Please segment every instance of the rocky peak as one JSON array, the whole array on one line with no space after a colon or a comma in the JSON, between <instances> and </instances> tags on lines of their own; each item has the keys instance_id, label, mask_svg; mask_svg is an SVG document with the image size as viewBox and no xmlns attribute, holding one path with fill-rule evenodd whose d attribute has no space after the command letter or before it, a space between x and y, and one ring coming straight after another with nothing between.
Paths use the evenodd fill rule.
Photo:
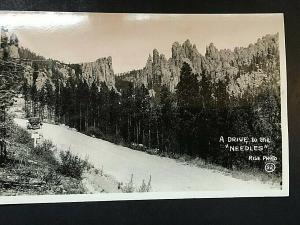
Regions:
<instances>
[{"instance_id":1,"label":"rocky peak","mask_svg":"<svg viewBox=\"0 0 300 225\"><path fill-rule=\"evenodd\" d=\"M172 58L176 58L176 57L178 54L179 50L181 47L181 46L178 42L174 42L172 45L172 49L171 47L172 53Z\"/></svg>"},{"instance_id":2,"label":"rocky peak","mask_svg":"<svg viewBox=\"0 0 300 225\"><path fill-rule=\"evenodd\" d=\"M10 37L10 45L14 45L14 46L18 47L19 42L18 38L15 33L12 33Z\"/></svg>"},{"instance_id":3,"label":"rocky peak","mask_svg":"<svg viewBox=\"0 0 300 225\"><path fill-rule=\"evenodd\" d=\"M182 50L181 46L178 42L174 42L172 46L172 59L174 59L174 62L177 67L180 63L182 56Z\"/></svg>"},{"instance_id":4,"label":"rocky peak","mask_svg":"<svg viewBox=\"0 0 300 225\"><path fill-rule=\"evenodd\" d=\"M189 39L187 39L182 45L182 46L184 53L184 57L187 58L191 58L192 52L193 52L193 48L192 44L191 44Z\"/></svg>"},{"instance_id":5,"label":"rocky peak","mask_svg":"<svg viewBox=\"0 0 300 225\"><path fill-rule=\"evenodd\" d=\"M152 66L152 56L149 54L147 61L146 65L147 64L151 64Z\"/></svg>"},{"instance_id":6,"label":"rocky peak","mask_svg":"<svg viewBox=\"0 0 300 225\"><path fill-rule=\"evenodd\" d=\"M10 38L8 38L9 34L8 35L8 30L2 27L1 29L1 33L0 44L1 42L0 49L0 58L6 57L9 58L19 58L18 47L18 40L17 36L13 33L14 34L11 34Z\"/></svg>"},{"instance_id":7,"label":"rocky peak","mask_svg":"<svg viewBox=\"0 0 300 225\"><path fill-rule=\"evenodd\" d=\"M157 49L154 49L153 52L153 64L155 65L159 64L159 53Z\"/></svg>"},{"instance_id":8,"label":"rocky peak","mask_svg":"<svg viewBox=\"0 0 300 225\"><path fill-rule=\"evenodd\" d=\"M110 89L115 87L115 77L114 72L112 66L112 59L109 55L109 57L100 58L93 62L86 63L82 63L81 65L82 69L82 79L86 80L87 83L90 87L94 81L99 86L101 82L105 82Z\"/></svg>"},{"instance_id":9,"label":"rocky peak","mask_svg":"<svg viewBox=\"0 0 300 225\"><path fill-rule=\"evenodd\" d=\"M135 86L139 86L143 84L150 89L154 89L155 91L163 85L169 88L170 91L174 92L177 85L180 79L180 72L183 62L187 62L192 68L195 73L199 73L203 70L204 62L204 57L197 51L196 45L192 45L188 38L182 45L177 42L173 43L171 48L172 54L171 58L166 59L165 55L159 53L157 49L153 49L153 55L148 57L145 67L141 71L138 78L134 83Z\"/></svg>"},{"instance_id":10,"label":"rocky peak","mask_svg":"<svg viewBox=\"0 0 300 225\"><path fill-rule=\"evenodd\" d=\"M161 53L160 58L159 60L161 64L165 64L167 61L167 60L164 54L162 54Z\"/></svg>"},{"instance_id":11,"label":"rocky peak","mask_svg":"<svg viewBox=\"0 0 300 225\"><path fill-rule=\"evenodd\" d=\"M2 48L6 47L6 46L8 43L8 30L2 27L1 30L1 46Z\"/></svg>"},{"instance_id":12,"label":"rocky peak","mask_svg":"<svg viewBox=\"0 0 300 225\"><path fill-rule=\"evenodd\" d=\"M141 72L140 75L139 79L138 79L140 84L144 84L145 87L152 87L152 76L153 78L152 70L153 60L152 62L152 57L153 56L149 55L145 66Z\"/></svg>"},{"instance_id":13,"label":"rocky peak","mask_svg":"<svg viewBox=\"0 0 300 225\"><path fill-rule=\"evenodd\" d=\"M92 85L93 82L100 86L100 83L103 82L110 88L115 88L115 77L112 65L112 57L100 58L93 62L84 63L80 64L67 65L56 60L47 59L32 52L28 49L23 48L19 48L19 40L16 34L13 33L9 35L8 30L2 27L0 30L0 59L7 58L13 59L22 57L23 59L34 60L38 61L37 63L38 71L31 65L26 65L24 74L27 81L29 85L33 85L33 73L37 71L37 76L35 80L36 85L38 90L42 88L47 80L59 80L64 86L70 77L77 77L86 81L88 85Z\"/></svg>"},{"instance_id":14,"label":"rocky peak","mask_svg":"<svg viewBox=\"0 0 300 225\"><path fill-rule=\"evenodd\" d=\"M191 60L189 61L194 61L201 56L197 49L195 43L193 46L191 43L189 39L187 39L181 46L178 42L174 42L172 46L172 58L175 63L176 66L182 66L182 63L185 58Z\"/></svg>"},{"instance_id":15,"label":"rocky peak","mask_svg":"<svg viewBox=\"0 0 300 225\"><path fill-rule=\"evenodd\" d=\"M205 56L210 59L215 60L220 60L220 57L218 49L215 47L213 43L210 43L209 46L206 47L206 51Z\"/></svg>"},{"instance_id":16,"label":"rocky peak","mask_svg":"<svg viewBox=\"0 0 300 225\"><path fill-rule=\"evenodd\" d=\"M152 66L153 64L152 57L150 54L147 60L146 64L144 68L144 70L149 70L150 73L150 69L152 74Z\"/></svg>"}]
</instances>

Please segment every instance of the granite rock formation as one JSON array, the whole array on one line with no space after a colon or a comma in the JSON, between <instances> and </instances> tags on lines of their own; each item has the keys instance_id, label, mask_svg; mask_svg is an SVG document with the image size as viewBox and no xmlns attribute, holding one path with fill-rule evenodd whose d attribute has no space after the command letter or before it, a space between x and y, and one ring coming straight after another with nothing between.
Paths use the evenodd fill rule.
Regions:
<instances>
[{"instance_id":1,"label":"granite rock formation","mask_svg":"<svg viewBox=\"0 0 300 225\"><path fill-rule=\"evenodd\" d=\"M109 56L110 57L97 59L95 62L83 63L81 65L82 72L81 77L81 79L85 80L90 87L93 82L94 82L99 86L101 82L105 82L110 89L115 87L115 78L113 69L112 64L112 58Z\"/></svg>"},{"instance_id":2,"label":"granite rock formation","mask_svg":"<svg viewBox=\"0 0 300 225\"><path fill-rule=\"evenodd\" d=\"M153 54L148 57L145 67L143 69L121 74L118 78L127 81L133 82L135 87L143 85L150 90L154 89L155 91L164 85L172 92L176 92L176 87L180 79L180 71L184 61L188 63L192 69L193 73L197 74L198 79L200 82L203 76L207 76L213 85L219 82L225 82L227 91L231 95L240 96L247 92L254 93L257 88L264 82L268 82L271 84L278 84L279 80L279 70L274 73L270 74L266 68L264 60L268 57L266 54L274 55L279 57L278 33L274 35L267 35L262 38L257 40L257 42L246 47L238 47L233 50L226 49L218 50L212 42L207 46L204 56L199 53L196 47L188 39L182 44L174 42L171 49L172 54L168 61L164 55L159 53L155 48ZM280 61L275 59L270 62L275 63ZM277 67L268 64L267 67Z\"/></svg>"}]
</instances>

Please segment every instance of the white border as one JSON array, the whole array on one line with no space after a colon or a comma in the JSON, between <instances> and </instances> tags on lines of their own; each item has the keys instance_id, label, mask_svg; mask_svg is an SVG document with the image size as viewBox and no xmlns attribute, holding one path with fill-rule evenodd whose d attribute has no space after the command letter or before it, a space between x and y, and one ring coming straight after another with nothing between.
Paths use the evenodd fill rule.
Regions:
<instances>
[{"instance_id":1,"label":"white border","mask_svg":"<svg viewBox=\"0 0 300 225\"><path fill-rule=\"evenodd\" d=\"M280 88L281 92L281 113L282 147L282 190L261 190L257 191L253 190L245 191L202 191L180 192L160 192L138 193L112 193L90 194L51 195L40 195L4 196L0 196L0 205L5 204L17 204L46 203L69 202L82 202L105 201L128 200L169 199L183 199L206 198L224 198L247 197L280 197L289 196L289 169L288 136L287 91L286 61L285 46L284 23L284 17L283 13L279 13L273 14L270 13L266 14L250 14L253 15L272 15L281 17L282 23L279 32L280 67L280 78L281 84ZM244 15L246 14L198 14L201 15L225 15L227 16ZM8 13L11 11L5 11Z\"/></svg>"},{"instance_id":2,"label":"white border","mask_svg":"<svg viewBox=\"0 0 300 225\"><path fill-rule=\"evenodd\" d=\"M282 13L280 14L276 14L274 15L278 15L282 18L282 22L281 29L279 32L279 40L280 62L280 79L281 83L280 87L281 101L281 121L282 141L282 190L286 196L289 196L289 153L288 130L288 113L287 108L288 110L287 103L287 82L286 59L285 39L284 28L284 14Z\"/></svg>"}]
</instances>

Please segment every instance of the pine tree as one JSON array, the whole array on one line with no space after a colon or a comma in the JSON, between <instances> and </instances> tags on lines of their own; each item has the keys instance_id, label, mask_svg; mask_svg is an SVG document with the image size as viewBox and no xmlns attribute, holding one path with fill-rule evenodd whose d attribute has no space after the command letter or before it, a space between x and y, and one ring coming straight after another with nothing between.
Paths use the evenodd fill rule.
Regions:
<instances>
[{"instance_id":1,"label":"pine tree","mask_svg":"<svg viewBox=\"0 0 300 225\"><path fill-rule=\"evenodd\" d=\"M88 123L88 114L89 108L88 110L89 100L89 88L88 84L84 81L79 80L76 94L77 102L77 106L79 114L79 125L78 127L79 131L86 131Z\"/></svg>"},{"instance_id":2,"label":"pine tree","mask_svg":"<svg viewBox=\"0 0 300 225\"><path fill-rule=\"evenodd\" d=\"M111 131L111 134L115 137L117 137L119 135L120 119L120 97L118 93L117 94L113 88L112 88L109 93L109 119L110 119L109 123Z\"/></svg>"},{"instance_id":3,"label":"pine tree","mask_svg":"<svg viewBox=\"0 0 300 225\"><path fill-rule=\"evenodd\" d=\"M70 77L68 81L68 85L67 85L70 98L69 101L69 125L72 127L76 127L76 121L78 114L77 115L76 100L76 91L77 93L76 79L75 79L72 77Z\"/></svg>"},{"instance_id":4,"label":"pine tree","mask_svg":"<svg viewBox=\"0 0 300 225\"><path fill-rule=\"evenodd\" d=\"M196 75L192 73L192 70L188 63L183 63L180 75L180 81L177 86L177 92L176 90L177 99L177 103L179 112L178 119L179 117L177 130L178 140L180 147L180 152L183 153L191 154L191 155L195 154L195 149L197 148L194 143L194 138L196 134L196 123L197 114L201 110L200 99L199 93L200 95L199 83Z\"/></svg>"},{"instance_id":5,"label":"pine tree","mask_svg":"<svg viewBox=\"0 0 300 225\"><path fill-rule=\"evenodd\" d=\"M175 134L176 136L175 130L177 117L176 119L176 113L175 100L171 93L165 85L161 89L160 95L161 115L161 119L162 139L161 143L162 147L161 150L164 151L168 152L173 149L173 151L175 151L177 146L176 145L176 139Z\"/></svg>"},{"instance_id":6,"label":"pine tree","mask_svg":"<svg viewBox=\"0 0 300 225\"><path fill-rule=\"evenodd\" d=\"M107 86L103 81L100 85L99 101L98 105L99 104L101 108L100 111L100 119L99 117L100 123L100 130L106 135L110 134L109 133L110 127L109 128L110 117L109 92L110 92Z\"/></svg>"},{"instance_id":7,"label":"pine tree","mask_svg":"<svg viewBox=\"0 0 300 225\"><path fill-rule=\"evenodd\" d=\"M14 101L14 97L21 91L23 78L24 69L23 66L14 61L15 60L8 61L0 59L0 164L6 161L7 157L6 141L7 135L7 130L10 125L7 119L7 111L9 107L13 105Z\"/></svg>"},{"instance_id":8,"label":"pine tree","mask_svg":"<svg viewBox=\"0 0 300 225\"><path fill-rule=\"evenodd\" d=\"M44 117L44 111L46 103L46 93L44 85L38 93L39 110L39 116L43 121Z\"/></svg>"},{"instance_id":9,"label":"pine tree","mask_svg":"<svg viewBox=\"0 0 300 225\"><path fill-rule=\"evenodd\" d=\"M30 113L29 104L28 104L30 100L30 86L29 88L28 84L26 80L23 81L22 89L22 93L24 97L25 105L25 117L29 117Z\"/></svg>"},{"instance_id":10,"label":"pine tree","mask_svg":"<svg viewBox=\"0 0 300 225\"><path fill-rule=\"evenodd\" d=\"M60 81L59 80L55 80L55 84L54 97L55 101L54 102L54 106L55 120L56 120L55 122L61 123L62 109L62 97L61 93L62 85Z\"/></svg>"},{"instance_id":11,"label":"pine tree","mask_svg":"<svg viewBox=\"0 0 300 225\"><path fill-rule=\"evenodd\" d=\"M34 63L33 66L34 71L33 72L33 80L30 92L31 104L31 113L33 113L29 116L37 116L39 113L39 108L38 103L39 99L38 92L36 84L36 81L38 77L39 73L39 68L37 63Z\"/></svg>"},{"instance_id":12,"label":"pine tree","mask_svg":"<svg viewBox=\"0 0 300 225\"><path fill-rule=\"evenodd\" d=\"M144 121L147 125L147 114L149 110L150 104L149 100L150 98L148 91L143 84L141 87L136 87L135 92L134 103L135 101L134 108L134 124L135 142L140 144L142 143L146 143L145 136L145 130L147 129L144 125L143 127Z\"/></svg>"},{"instance_id":13,"label":"pine tree","mask_svg":"<svg viewBox=\"0 0 300 225\"><path fill-rule=\"evenodd\" d=\"M133 131L132 126L134 102L134 90L132 82L131 84L130 82L127 88L122 89L121 98L121 115L122 113L121 119L122 117L121 124L122 122L121 129L121 133L124 138L127 142L129 145L133 140Z\"/></svg>"},{"instance_id":14,"label":"pine tree","mask_svg":"<svg viewBox=\"0 0 300 225\"><path fill-rule=\"evenodd\" d=\"M45 98L47 106L47 119L49 120L53 120L53 116L55 98L54 94L53 87L49 79L47 79L44 86L45 88Z\"/></svg>"},{"instance_id":15,"label":"pine tree","mask_svg":"<svg viewBox=\"0 0 300 225\"><path fill-rule=\"evenodd\" d=\"M72 106L72 100L71 96L72 88L70 83L70 79L68 79L65 86L63 85L62 84L61 93L61 101L62 107L61 105L62 111L62 122L65 124L70 125L69 121L70 121L71 110Z\"/></svg>"},{"instance_id":16,"label":"pine tree","mask_svg":"<svg viewBox=\"0 0 300 225\"><path fill-rule=\"evenodd\" d=\"M99 107L98 103L99 95L99 91L98 87L95 82L93 82L90 89L90 112L89 119L92 123L93 128L95 129L98 123L99 117Z\"/></svg>"}]
</instances>

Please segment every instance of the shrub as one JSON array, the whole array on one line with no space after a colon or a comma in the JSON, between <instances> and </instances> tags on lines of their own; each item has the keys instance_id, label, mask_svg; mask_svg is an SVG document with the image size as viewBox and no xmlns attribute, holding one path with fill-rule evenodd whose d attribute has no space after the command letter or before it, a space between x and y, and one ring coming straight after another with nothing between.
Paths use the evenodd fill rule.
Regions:
<instances>
[{"instance_id":1,"label":"shrub","mask_svg":"<svg viewBox=\"0 0 300 225\"><path fill-rule=\"evenodd\" d=\"M138 188L138 192L149 192L151 189L151 175L150 175L148 183L146 184L144 180L142 181L142 185Z\"/></svg>"},{"instance_id":2,"label":"shrub","mask_svg":"<svg viewBox=\"0 0 300 225\"><path fill-rule=\"evenodd\" d=\"M61 151L60 154L61 162L58 168L58 172L66 176L72 177L77 179L81 179L82 177L82 175L85 169L87 169L89 165L87 161L85 160L80 159L77 155L73 155L69 150L67 151Z\"/></svg>"},{"instance_id":3,"label":"shrub","mask_svg":"<svg viewBox=\"0 0 300 225\"><path fill-rule=\"evenodd\" d=\"M117 135L112 134L114 135L108 135L105 137L105 141L106 140L113 143L120 145L124 145L125 141L124 143L124 140L121 135L117 134Z\"/></svg>"},{"instance_id":4,"label":"shrub","mask_svg":"<svg viewBox=\"0 0 300 225\"><path fill-rule=\"evenodd\" d=\"M47 140L41 144L34 148L32 148L32 152L37 156L42 159L42 160L47 162L52 165L57 165L58 163L56 158L55 155L56 148L54 146L51 141Z\"/></svg>"},{"instance_id":5,"label":"shrub","mask_svg":"<svg viewBox=\"0 0 300 225\"><path fill-rule=\"evenodd\" d=\"M123 192L127 193L131 193L134 192L133 179L133 174L131 174L131 178L129 182L127 183L121 188Z\"/></svg>"},{"instance_id":6,"label":"shrub","mask_svg":"<svg viewBox=\"0 0 300 225\"><path fill-rule=\"evenodd\" d=\"M104 138L104 134L102 132L99 128L89 127L88 127L85 133L90 136L93 136L98 138L102 138L102 139Z\"/></svg>"},{"instance_id":7,"label":"shrub","mask_svg":"<svg viewBox=\"0 0 300 225\"><path fill-rule=\"evenodd\" d=\"M51 183L55 185L60 185L61 183L61 176L58 175L55 170L54 170L50 168L45 174L46 175L42 176L42 181L43 181L47 183Z\"/></svg>"},{"instance_id":8,"label":"shrub","mask_svg":"<svg viewBox=\"0 0 300 225\"><path fill-rule=\"evenodd\" d=\"M13 137L15 141L21 144L28 145L32 145L32 141L30 133L25 129L17 127L18 126L15 126L11 129L15 129L14 130L12 134Z\"/></svg>"},{"instance_id":9,"label":"shrub","mask_svg":"<svg viewBox=\"0 0 300 225\"><path fill-rule=\"evenodd\" d=\"M149 154L154 155L159 155L160 151L158 148L154 148L156 149L148 149L144 150Z\"/></svg>"},{"instance_id":10,"label":"shrub","mask_svg":"<svg viewBox=\"0 0 300 225\"><path fill-rule=\"evenodd\" d=\"M151 189L151 174L150 176L147 185L143 179L141 186L137 187L134 187L133 179L133 175L132 173L130 181L123 186L121 186L121 190L126 193L139 192L149 192Z\"/></svg>"}]
</instances>

